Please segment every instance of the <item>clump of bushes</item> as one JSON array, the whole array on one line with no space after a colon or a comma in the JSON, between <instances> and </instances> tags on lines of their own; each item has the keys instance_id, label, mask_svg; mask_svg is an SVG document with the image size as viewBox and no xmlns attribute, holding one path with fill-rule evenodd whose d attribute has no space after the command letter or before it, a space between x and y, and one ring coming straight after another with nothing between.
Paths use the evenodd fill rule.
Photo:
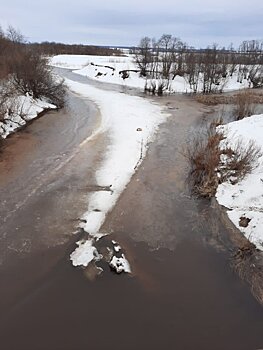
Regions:
<instances>
[{"instance_id":1,"label":"clump of bushes","mask_svg":"<svg viewBox=\"0 0 263 350\"><path fill-rule=\"evenodd\" d=\"M261 151L252 140L246 147L239 140L235 145L230 147L226 142L222 148L220 144L225 137L222 132L216 130L217 122L213 122L207 129L205 133L193 138L184 153L188 160L190 165L190 170L189 177L191 186L193 193L199 196L211 198L215 195L218 185L226 181L229 181L234 184L241 180L254 169L257 164L257 160L261 155Z\"/></svg>"},{"instance_id":2,"label":"clump of bushes","mask_svg":"<svg viewBox=\"0 0 263 350\"><path fill-rule=\"evenodd\" d=\"M26 50L16 57L16 58L12 63L12 70L11 81L16 90L22 94L27 94L31 95L34 99L45 98L47 101L56 105L59 107L63 107L64 103L65 89L64 82L60 80L59 82L52 73L51 69L48 65L46 59L35 52L30 50Z\"/></svg>"},{"instance_id":3,"label":"clump of bushes","mask_svg":"<svg viewBox=\"0 0 263 350\"><path fill-rule=\"evenodd\" d=\"M261 148L256 145L254 141L250 141L247 145L243 145L242 140L238 140L235 145L230 147L228 146L224 149L221 150L221 154L225 157L220 165L220 170L221 176L223 181L229 181L234 184L243 179L245 176L253 171L257 165L257 161L261 155Z\"/></svg>"},{"instance_id":4,"label":"clump of bushes","mask_svg":"<svg viewBox=\"0 0 263 350\"><path fill-rule=\"evenodd\" d=\"M190 166L190 172L189 176L192 189L194 193L200 196L205 197L212 197L215 193L220 180L217 174L216 170L219 165L221 152L219 146L220 142L223 138L223 135L220 133L216 133L215 128L209 127L203 135L194 137L189 144L185 152L185 154L189 162Z\"/></svg>"},{"instance_id":5,"label":"clump of bushes","mask_svg":"<svg viewBox=\"0 0 263 350\"><path fill-rule=\"evenodd\" d=\"M0 104L4 99L6 95L6 87L9 86L10 92L15 90L18 94L28 94L34 98L34 99L43 98L59 107L63 107L65 98L65 86L63 81L57 79L53 74L51 69L48 65L47 59L44 57L36 50L26 43L22 35L12 27L9 27L6 33L0 30L0 48L2 48L0 55L0 86L5 85L3 96L3 89L1 89ZM8 81L8 85L5 82Z\"/></svg>"}]
</instances>

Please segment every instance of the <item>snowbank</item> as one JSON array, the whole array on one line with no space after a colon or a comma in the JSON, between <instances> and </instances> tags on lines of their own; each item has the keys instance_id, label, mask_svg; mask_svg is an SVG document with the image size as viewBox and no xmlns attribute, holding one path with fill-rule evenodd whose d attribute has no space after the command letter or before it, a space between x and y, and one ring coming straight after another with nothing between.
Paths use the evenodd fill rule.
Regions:
<instances>
[{"instance_id":1,"label":"snowbank","mask_svg":"<svg viewBox=\"0 0 263 350\"><path fill-rule=\"evenodd\" d=\"M78 55L58 55L50 58L50 66L72 69L75 73L106 83L112 83L140 89L144 89L147 80L139 75L138 68L134 61L134 55L128 55L124 57L118 56L100 56ZM227 79L223 79L222 83L224 91L237 90L249 87L249 82L245 79L240 83L235 72L232 77L228 77ZM169 89L169 92L180 93L189 93L193 92L188 82L182 77L177 75L171 82ZM123 79L122 71L128 71L128 78ZM202 92L202 79L200 74L200 81L198 91ZM154 80L156 83L158 86L158 80ZM148 80L148 84L150 87L150 81Z\"/></svg>"},{"instance_id":2,"label":"snowbank","mask_svg":"<svg viewBox=\"0 0 263 350\"><path fill-rule=\"evenodd\" d=\"M262 149L262 154L258 160L258 165L255 170L244 179L235 185L228 183L224 183L218 186L216 197L218 202L228 208L227 214L231 220L250 241L255 244L258 249L263 250L263 115L255 115L248 118L221 126L218 128L226 135L226 141L231 145L235 145L236 142L241 139L244 146L252 140ZM246 224L243 226L241 218L245 218Z\"/></svg>"},{"instance_id":3,"label":"snowbank","mask_svg":"<svg viewBox=\"0 0 263 350\"><path fill-rule=\"evenodd\" d=\"M28 95L26 96L21 95L10 99L7 103L7 111L4 117L4 121L0 121L0 137L5 138L10 134L14 132L18 129L24 126L29 121L37 117L39 113L46 109L56 109L56 106L39 99L35 100Z\"/></svg>"},{"instance_id":4,"label":"snowbank","mask_svg":"<svg viewBox=\"0 0 263 350\"><path fill-rule=\"evenodd\" d=\"M143 98L119 93L101 90L92 86L71 81L66 79L66 83L72 91L90 99L98 105L100 109L102 118L100 128L96 131L101 133L106 132L110 139L105 158L101 166L96 173L96 177L97 185L106 190L94 192L90 197L87 211L81 218L83 222L81 226L89 235L89 241L94 242L100 236L99 231L105 219L106 215L113 207L119 196L130 180L147 151L147 146L152 140L160 124L165 121L167 115L162 112L161 107ZM75 260L76 256L73 252L71 259L74 265L83 265ZM85 244L77 248L78 253L86 249ZM86 264L89 258L83 262Z\"/></svg>"}]
</instances>

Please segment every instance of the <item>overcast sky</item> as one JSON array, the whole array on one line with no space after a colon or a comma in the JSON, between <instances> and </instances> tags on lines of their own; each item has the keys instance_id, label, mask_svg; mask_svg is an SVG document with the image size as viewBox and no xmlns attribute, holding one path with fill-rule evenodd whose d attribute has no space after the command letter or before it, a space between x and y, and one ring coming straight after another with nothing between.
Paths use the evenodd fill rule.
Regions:
<instances>
[{"instance_id":1,"label":"overcast sky","mask_svg":"<svg viewBox=\"0 0 263 350\"><path fill-rule=\"evenodd\" d=\"M236 44L245 39L263 39L263 0L158 0L71 0L0 0L0 25L5 29L9 24L21 30L29 41L57 41L61 42L106 45L136 45L142 36L159 37L164 33L168 33L178 37L190 44L197 47L203 47L214 42L224 46L232 42Z\"/></svg>"}]
</instances>

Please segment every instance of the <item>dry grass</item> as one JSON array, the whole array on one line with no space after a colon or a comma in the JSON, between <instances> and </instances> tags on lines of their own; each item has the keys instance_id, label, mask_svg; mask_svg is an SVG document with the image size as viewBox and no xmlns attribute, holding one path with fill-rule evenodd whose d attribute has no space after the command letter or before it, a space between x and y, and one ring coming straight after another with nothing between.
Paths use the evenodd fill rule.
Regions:
<instances>
[{"instance_id":1,"label":"dry grass","mask_svg":"<svg viewBox=\"0 0 263 350\"><path fill-rule=\"evenodd\" d=\"M195 97L196 101L205 105L212 106L218 105L221 104L235 104L237 103L238 95L244 93L245 93L249 96L251 101L255 104L262 104L263 102L263 93L253 90L244 90L246 91L236 94L232 95L212 94L197 94Z\"/></svg>"},{"instance_id":2,"label":"dry grass","mask_svg":"<svg viewBox=\"0 0 263 350\"><path fill-rule=\"evenodd\" d=\"M212 106L220 104L229 104L229 96L227 96L216 94L197 94L195 97L196 101L205 105Z\"/></svg>"},{"instance_id":3,"label":"dry grass","mask_svg":"<svg viewBox=\"0 0 263 350\"><path fill-rule=\"evenodd\" d=\"M238 93L235 97L235 104L234 113L236 120L240 120L246 117L248 117L254 114L255 114L255 110L256 106L254 100L254 95L252 94L248 91Z\"/></svg>"}]
</instances>

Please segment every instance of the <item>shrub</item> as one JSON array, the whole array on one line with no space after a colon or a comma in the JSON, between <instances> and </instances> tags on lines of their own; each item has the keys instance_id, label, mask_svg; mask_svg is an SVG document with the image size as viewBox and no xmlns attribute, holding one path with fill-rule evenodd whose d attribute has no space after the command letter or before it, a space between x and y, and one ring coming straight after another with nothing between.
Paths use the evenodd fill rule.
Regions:
<instances>
[{"instance_id":1,"label":"shrub","mask_svg":"<svg viewBox=\"0 0 263 350\"><path fill-rule=\"evenodd\" d=\"M230 147L226 142L224 148L220 147L220 142L224 139L224 135L215 129L218 124L219 123L214 121L207 129L205 133L193 138L189 144L184 154L187 158L190 164L189 178L193 193L199 196L209 198L213 197L219 184L226 181L229 181L234 184L241 180L257 166L257 161L261 155L261 149L252 141L245 147L240 139L235 145Z\"/></svg>"},{"instance_id":2,"label":"shrub","mask_svg":"<svg viewBox=\"0 0 263 350\"><path fill-rule=\"evenodd\" d=\"M257 161L261 155L261 148L256 145L254 141L250 141L245 147L241 139L236 142L234 146L225 148L220 153L227 156L220 169L221 173L222 181L229 181L233 184L237 183L244 178L247 174L251 173L257 165Z\"/></svg>"},{"instance_id":3,"label":"shrub","mask_svg":"<svg viewBox=\"0 0 263 350\"><path fill-rule=\"evenodd\" d=\"M214 196L219 182L219 178L216 171L219 165L221 152L220 153L219 144L222 139L223 139L223 135L219 133L216 133L215 128L211 128L209 127L204 134L196 137L191 141L186 150L185 154L190 164L190 172L189 177L193 193L203 197L210 197Z\"/></svg>"}]
</instances>

